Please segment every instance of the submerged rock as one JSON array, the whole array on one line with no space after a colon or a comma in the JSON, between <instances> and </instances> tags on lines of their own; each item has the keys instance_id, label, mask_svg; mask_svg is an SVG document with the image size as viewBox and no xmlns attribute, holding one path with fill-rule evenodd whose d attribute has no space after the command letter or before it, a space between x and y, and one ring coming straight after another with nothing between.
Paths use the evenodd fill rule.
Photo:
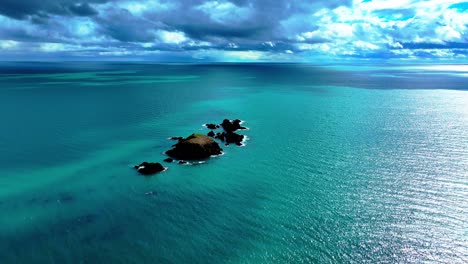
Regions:
<instances>
[{"instance_id":1,"label":"submerged rock","mask_svg":"<svg viewBox=\"0 0 468 264\"><path fill-rule=\"evenodd\" d=\"M167 158L163 160L165 161L164 162L172 163L173 161L173 159L171 158Z\"/></svg>"},{"instance_id":2,"label":"submerged rock","mask_svg":"<svg viewBox=\"0 0 468 264\"><path fill-rule=\"evenodd\" d=\"M172 137L169 139L173 140L177 140L179 141L183 140L183 137Z\"/></svg>"},{"instance_id":3,"label":"submerged rock","mask_svg":"<svg viewBox=\"0 0 468 264\"><path fill-rule=\"evenodd\" d=\"M192 134L192 135L182 140L175 144L173 149L167 151L166 154L171 157L180 160L199 160L208 158L213 155L220 155L222 150L219 146L213 139L207 136L199 134Z\"/></svg>"},{"instance_id":4,"label":"submerged rock","mask_svg":"<svg viewBox=\"0 0 468 264\"><path fill-rule=\"evenodd\" d=\"M70 195L72 194L62 193L64 194L61 194L59 199L57 201L61 202L62 203L73 202L75 200L74 196Z\"/></svg>"},{"instance_id":5,"label":"submerged rock","mask_svg":"<svg viewBox=\"0 0 468 264\"><path fill-rule=\"evenodd\" d=\"M157 173L165 170L165 167L163 166L159 163L154 163L144 162L139 165L136 165L135 168L141 174L145 175L149 175Z\"/></svg>"}]
</instances>

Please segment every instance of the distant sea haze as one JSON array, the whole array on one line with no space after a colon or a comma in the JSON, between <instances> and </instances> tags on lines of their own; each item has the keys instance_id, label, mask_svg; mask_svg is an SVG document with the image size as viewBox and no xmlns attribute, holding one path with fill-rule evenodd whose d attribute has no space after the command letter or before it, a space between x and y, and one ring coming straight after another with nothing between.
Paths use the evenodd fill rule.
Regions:
<instances>
[{"instance_id":1,"label":"distant sea haze","mask_svg":"<svg viewBox=\"0 0 468 264\"><path fill-rule=\"evenodd\" d=\"M11 263L468 263L468 69L466 65L413 65L331 64L322 66L302 64L161 64L139 63L41 63L1 62L0 70L0 175L0 263ZM224 155L193 166L166 163L168 170L151 176L140 176L133 166L143 161L162 162L174 142L167 138L209 132L201 125L225 119L243 119L248 137L244 147L222 145Z\"/></svg>"}]
</instances>

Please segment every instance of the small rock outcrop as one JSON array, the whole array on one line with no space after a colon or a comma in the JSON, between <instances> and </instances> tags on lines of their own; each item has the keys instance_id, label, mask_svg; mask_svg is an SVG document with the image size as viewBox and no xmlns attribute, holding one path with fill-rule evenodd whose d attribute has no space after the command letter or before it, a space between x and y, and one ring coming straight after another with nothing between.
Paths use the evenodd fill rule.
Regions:
<instances>
[{"instance_id":1,"label":"small rock outcrop","mask_svg":"<svg viewBox=\"0 0 468 264\"><path fill-rule=\"evenodd\" d=\"M209 129L214 130L220 127L218 126L220 125L212 124L205 124L205 126Z\"/></svg>"},{"instance_id":2,"label":"small rock outcrop","mask_svg":"<svg viewBox=\"0 0 468 264\"><path fill-rule=\"evenodd\" d=\"M172 163L173 161L173 159L171 158L167 158L163 160L165 161L164 162Z\"/></svg>"},{"instance_id":3,"label":"small rock outcrop","mask_svg":"<svg viewBox=\"0 0 468 264\"><path fill-rule=\"evenodd\" d=\"M222 150L216 142L211 138L205 135L199 134L192 134L192 135L182 140L175 144L173 149L167 151L166 154L169 156L178 160L199 160L206 159L213 155L220 155Z\"/></svg>"},{"instance_id":4,"label":"small rock outcrop","mask_svg":"<svg viewBox=\"0 0 468 264\"><path fill-rule=\"evenodd\" d=\"M242 121L238 119L236 119L232 121L228 120L229 119L224 119L221 125L226 132L233 132L239 129L241 130L246 128L241 126L240 124Z\"/></svg>"},{"instance_id":5,"label":"small rock outcrop","mask_svg":"<svg viewBox=\"0 0 468 264\"><path fill-rule=\"evenodd\" d=\"M241 146L245 136L243 135L238 134L233 132L229 133L226 133L225 138L226 143L231 143L235 144L239 146Z\"/></svg>"},{"instance_id":6,"label":"small rock outcrop","mask_svg":"<svg viewBox=\"0 0 468 264\"><path fill-rule=\"evenodd\" d=\"M228 145L231 143L233 143L239 146L241 146L245 136L232 132L223 132L221 133L217 133L215 136L215 138L220 140L227 143L225 144Z\"/></svg>"},{"instance_id":7,"label":"small rock outcrop","mask_svg":"<svg viewBox=\"0 0 468 264\"><path fill-rule=\"evenodd\" d=\"M210 137L215 137L215 133L212 131L211 131L206 135Z\"/></svg>"},{"instance_id":8,"label":"small rock outcrop","mask_svg":"<svg viewBox=\"0 0 468 264\"><path fill-rule=\"evenodd\" d=\"M139 165L134 166L140 174L147 175L149 175L157 173L166 170L164 169L166 168L159 163L157 163L144 162Z\"/></svg>"}]
</instances>

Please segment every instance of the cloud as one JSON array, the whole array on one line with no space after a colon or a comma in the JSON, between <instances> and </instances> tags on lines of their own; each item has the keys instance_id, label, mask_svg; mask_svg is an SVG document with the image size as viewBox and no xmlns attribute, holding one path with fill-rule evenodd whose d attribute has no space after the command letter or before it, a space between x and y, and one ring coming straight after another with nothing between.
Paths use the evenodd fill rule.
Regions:
<instances>
[{"instance_id":1,"label":"cloud","mask_svg":"<svg viewBox=\"0 0 468 264\"><path fill-rule=\"evenodd\" d=\"M252 5L244 6L239 7L231 2L224 1L224 2L213 1L209 1L195 7L195 9L200 10L206 14L212 21L221 24L234 24L240 21L247 21L252 17L254 9L253 9Z\"/></svg>"},{"instance_id":2,"label":"cloud","mask_svg":"<svg viewBox=\"0 0 468 264\"><path fill-rule=\"evenodd\" d=\"M5 49L11 49L17 47L18 43L18 42L10 40L2 40L4 41L0 41L0 48Z\"/></svg>"},{"instance_id":3,"label":"cloud","mask_svg":"<svg viewBox=\"0 0 468 264\"><path fill-rule=\"evenodd\" d=\"M162 30L161 29L158 33L161 40L166 43L173 44L179 44L187 40L187 39L184 33L182 32L173 32Z\"/></svg>"},{"instance_id":4,"label":"cloud","mask_svg":"<svg viewBox=\"0 0 468 264\"><path fill-rule=\"evenodd\" d=\"M123 42L149 42L155 40L155 29L158 25L157 24L138 16L135 16L125 9L111 7L102 11L106 15L95 18L96 27L101 35Z\"/></svg>"},{"instance_id":5,"label":"cloud","mask_svg":"<svg viewBox=\"0 0 468 264\"><path fill-rule=\"evenodd\" d=\"M300 60L326 57L333 58L416 58L441 57L458 58L466 55L468 39L468 15L466 2L451 0L397 0L393 1L379 0L336 0L320 1L278 0L273 3L269 0L158 0L154 1L146 0L84 0L80 1L64 0L19 1L15 0L0 0L0 55L15 51L26 56L63 56L68 57L88 55L129 57L134 56L151 59L158 58L169 58L193 60Z\"/></svg>"},{"instance_id":6,"label":"cloud","mask_svg":"<svg viewBox=\"0 0 468 264\"><path fill-rule=\"evenodd\" d=\"M82 3L80 4L74 4L69 7L69 10L74 14L78 16L93 16L98 14L98 11L97 11L87 3Z\"/></svg>"},{"instance_id":7,"label":"cloud","mask_svg":"<svg viewBox=\"0 0 468 264\"><path fill-rule=\"evenodd\" d=\"M26 19L29 17L49 15L94 15L98 13L89 4L100 4L105 2L108 0L84 0L80 3L76 3L76 1L70 0L62 0L60 1L52 0L22 1L12 0L2 0L0 4L0 14L17 19Z\"/></svg>"}]
</instances>

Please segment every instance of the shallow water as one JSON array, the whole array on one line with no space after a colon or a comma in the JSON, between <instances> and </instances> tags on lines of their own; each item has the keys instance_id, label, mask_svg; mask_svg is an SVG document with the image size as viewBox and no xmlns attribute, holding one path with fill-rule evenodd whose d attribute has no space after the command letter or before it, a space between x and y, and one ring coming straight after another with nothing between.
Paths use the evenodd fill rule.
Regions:
<instances>
[{"instance_id":1,"label":"shallow water","mask_svg":"<svg viewBox=\"0 0 468 264\"><path fill-rule=\"evenodd\" d=\"M362 262L468 263L468 92L466 68L381 65L330 65L324 66L285 64L199 64L63 63L0 63L0 120L4 121L0 134L0 257L2 263L224 263L311 263ZM227 146L223 155L196 166L168 165L168 171L151 177L142 177L131 167L144 161L163 161L163 152L175 143L166 138L173 136L187 136L194 132L207 133L203 123L221 122L225 118L241 118L250 129L242 132L249 137L245 147Z\"/></svg>"}]
</instances>

